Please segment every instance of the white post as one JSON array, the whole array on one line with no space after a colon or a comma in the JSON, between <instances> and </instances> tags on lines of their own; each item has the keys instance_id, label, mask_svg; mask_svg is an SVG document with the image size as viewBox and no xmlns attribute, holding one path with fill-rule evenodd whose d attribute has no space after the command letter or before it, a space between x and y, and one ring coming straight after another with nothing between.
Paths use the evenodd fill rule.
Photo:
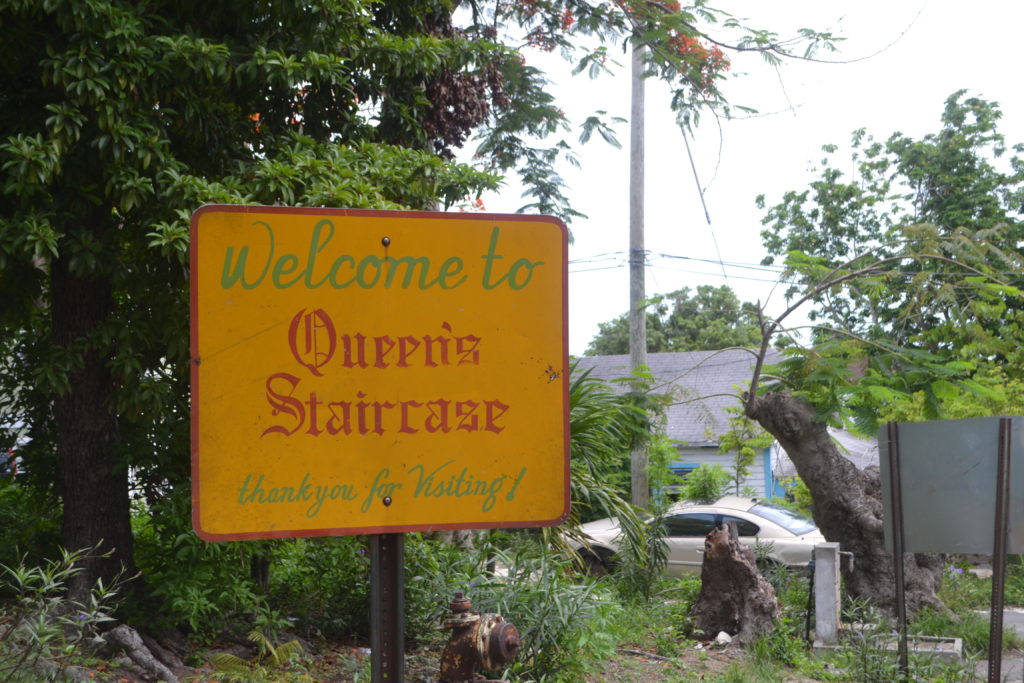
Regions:
<instances>
[{"instance_id":1,"label":"white post","mask_svg":"<svg viewBox=\"0 0 1024 683\"><path fill-rule=\"evenodd\" d=\"M644 84L642 76L644 69L644 47L637 43L633 45L631 78L630 165L629 196L630 236L629 247L630 280L629 343L632 369L647 365L646 342L645 271L644 222ZM642 445L631 452L631 503L641 507L647 507L649 502L648 457L646 447Z\"/></svg>"},{"instance_id":2,"label":"white post","mask_svg":"<svg viewBox=\"0 0 1024 683\"><path fill-rule=\"evenodd\" d=\"M828 542L815 545L813 550L814 562L815 618L816 616L815 645L838 645L841 600L840 591L840 563L839 544Z\"/></svg>"}]
</instances>

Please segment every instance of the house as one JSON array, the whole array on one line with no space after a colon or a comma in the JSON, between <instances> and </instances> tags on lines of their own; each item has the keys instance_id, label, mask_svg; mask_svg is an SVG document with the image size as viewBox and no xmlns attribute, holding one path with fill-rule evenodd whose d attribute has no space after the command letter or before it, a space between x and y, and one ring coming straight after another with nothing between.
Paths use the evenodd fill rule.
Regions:
<instances>
[{"instance_id":1,"label":"house","mask_svg":"<svg viewBox=\"0 0 1024 683\"><path fill-rule=\"evenodd\" d=\"M655 379L654 392L672 395L674 399L666 412L665 434L677 445L678 459L670 466L675 473L684 477L700 465L716 463L731 471L735 453L718 453L719 439L730 426L729 419L736 415L726 409L740 406L740 396L749 384L755 361L754 351L748 349L727 349L716 351L650 353L646 359L650 373ZM740 487L753 491L757 497L777 497L785 494L781 480L795 475L795 469L786 454L776 443L759 453ZM629 377L631 373L630 357L626 355L587 356L577 359L577 372L589 371L592 376L608 381ZM860 468L879 463L877 445L873 440L863 440L839 430L830 430L844 454ZM768 363L776 362L782 357L777 351L769 350ZM613 385L623 391L629 390L628 384L619 382Z\"/></svg>"},{"instance_id":2,"label":"house","mask_svg":"<svg viewBox=\"0 0 1024 683\"><path fill-rule=\"evenodd\" d=\"M666 412L665 434L676 444L680 456L670 467L677 475L684 476L703 463L718 463L728 470L733 467L734 453L718 453L719 437L729 429L729 419L736 415L725 409L740 406L739 396L751 380L755 357L753 351L746 349L728 349L717 351L648 353L647 364L651 375L655 378L654 392L672 394L674 399ZM759 498L782 495L781 486L773 474L773 449L765 448L755 460L746 479L741 482L741 489L752 489ZM578 360L577 372L589 371L592 376L608 381L630 376L631 368L629 355L583 357ZM623 392L629 389L626 383L617 383Z\"/></svg>"}]
</instances>

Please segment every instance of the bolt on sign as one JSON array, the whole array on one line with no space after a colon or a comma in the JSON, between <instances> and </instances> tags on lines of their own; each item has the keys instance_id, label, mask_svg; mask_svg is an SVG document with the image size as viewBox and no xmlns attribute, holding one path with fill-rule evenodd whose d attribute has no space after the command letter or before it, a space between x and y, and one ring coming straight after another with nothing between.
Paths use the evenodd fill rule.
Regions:
<instances>
[{"instance_id":1,"label":"bolt on sign","mask_svg":"<svg viewBox=\"0 0 1024 683\"><path fill-rule=\"evenodd\" d=\"M194 528L209 541L346 534L370 534L443 529L542 526L560 523L568 512L567 230L553 217L242 206L205 206L192 215L191 232L192 475Z\"/></svg>"}]
</instances>

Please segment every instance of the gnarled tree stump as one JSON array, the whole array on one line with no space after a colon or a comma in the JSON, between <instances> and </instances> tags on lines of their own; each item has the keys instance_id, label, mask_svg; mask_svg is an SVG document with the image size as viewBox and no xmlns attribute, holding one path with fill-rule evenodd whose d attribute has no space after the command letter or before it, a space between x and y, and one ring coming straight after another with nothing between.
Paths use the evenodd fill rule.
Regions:
<instances>
[{"instance_id":1,"label":"gnarled tree stump","mask_svg":"<svg viewBox=\"0 0 1024 683\"><path fill-rule=\"evenodd\" d=\"M728 523L724 527L713 530L706 538L701 576L702 586L692 612L696 620L696 628L712 638L723 631L743 643L748 643L772 631L780 615L780 608L772 586L760 573L756 567L752 550L739 542L735 523Z\"/></svg>"}]
</instances>

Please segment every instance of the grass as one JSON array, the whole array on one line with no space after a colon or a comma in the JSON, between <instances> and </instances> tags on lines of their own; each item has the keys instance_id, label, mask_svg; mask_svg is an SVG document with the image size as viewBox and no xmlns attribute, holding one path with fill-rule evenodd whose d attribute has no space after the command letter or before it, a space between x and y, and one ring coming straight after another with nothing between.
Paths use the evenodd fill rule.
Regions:
<instances>
[{"instance_id":1,"label":"grass","mask_svg":"<svg viewBox=\"0 0 1024 683\"><path fill-rule=\"evenodd\" d=\"M699 642L691 636L692 624L689 616L700 585L698 578L663 579L656 587L656 597L650 603L638 602L626 606L616 625L615 637L621 649L645 650L684 663L690 674L715 683L750 681L892 681L898 676L896 652L885 649L885 641L891 641L895 624L863 605L854 604L843 619L868 625L830 654L810 652L803 637L808 585L806 578L790 574L775 582L783 613L775 632L748 646L742 656L736 656L713 667L692 655ZM910 665L911 679L951 682L984 680L976 672L976 664L987 656L989 625L986 613L991 597L991 579L975 577L961 561L952 563L939 593L948 611L924 610L907 627L912 635L962 638L964 649L963 661L952 661L925 656L911 656ZM1009 564L1006 585L1006 604L1024 605L1024 560L1014 557ZM1012 629L1004 629L1003 650L1021 649L1024 643ZM686 680L685 674L680 676L648 677L649 681Z\"/></svg>"}]
</instances>

